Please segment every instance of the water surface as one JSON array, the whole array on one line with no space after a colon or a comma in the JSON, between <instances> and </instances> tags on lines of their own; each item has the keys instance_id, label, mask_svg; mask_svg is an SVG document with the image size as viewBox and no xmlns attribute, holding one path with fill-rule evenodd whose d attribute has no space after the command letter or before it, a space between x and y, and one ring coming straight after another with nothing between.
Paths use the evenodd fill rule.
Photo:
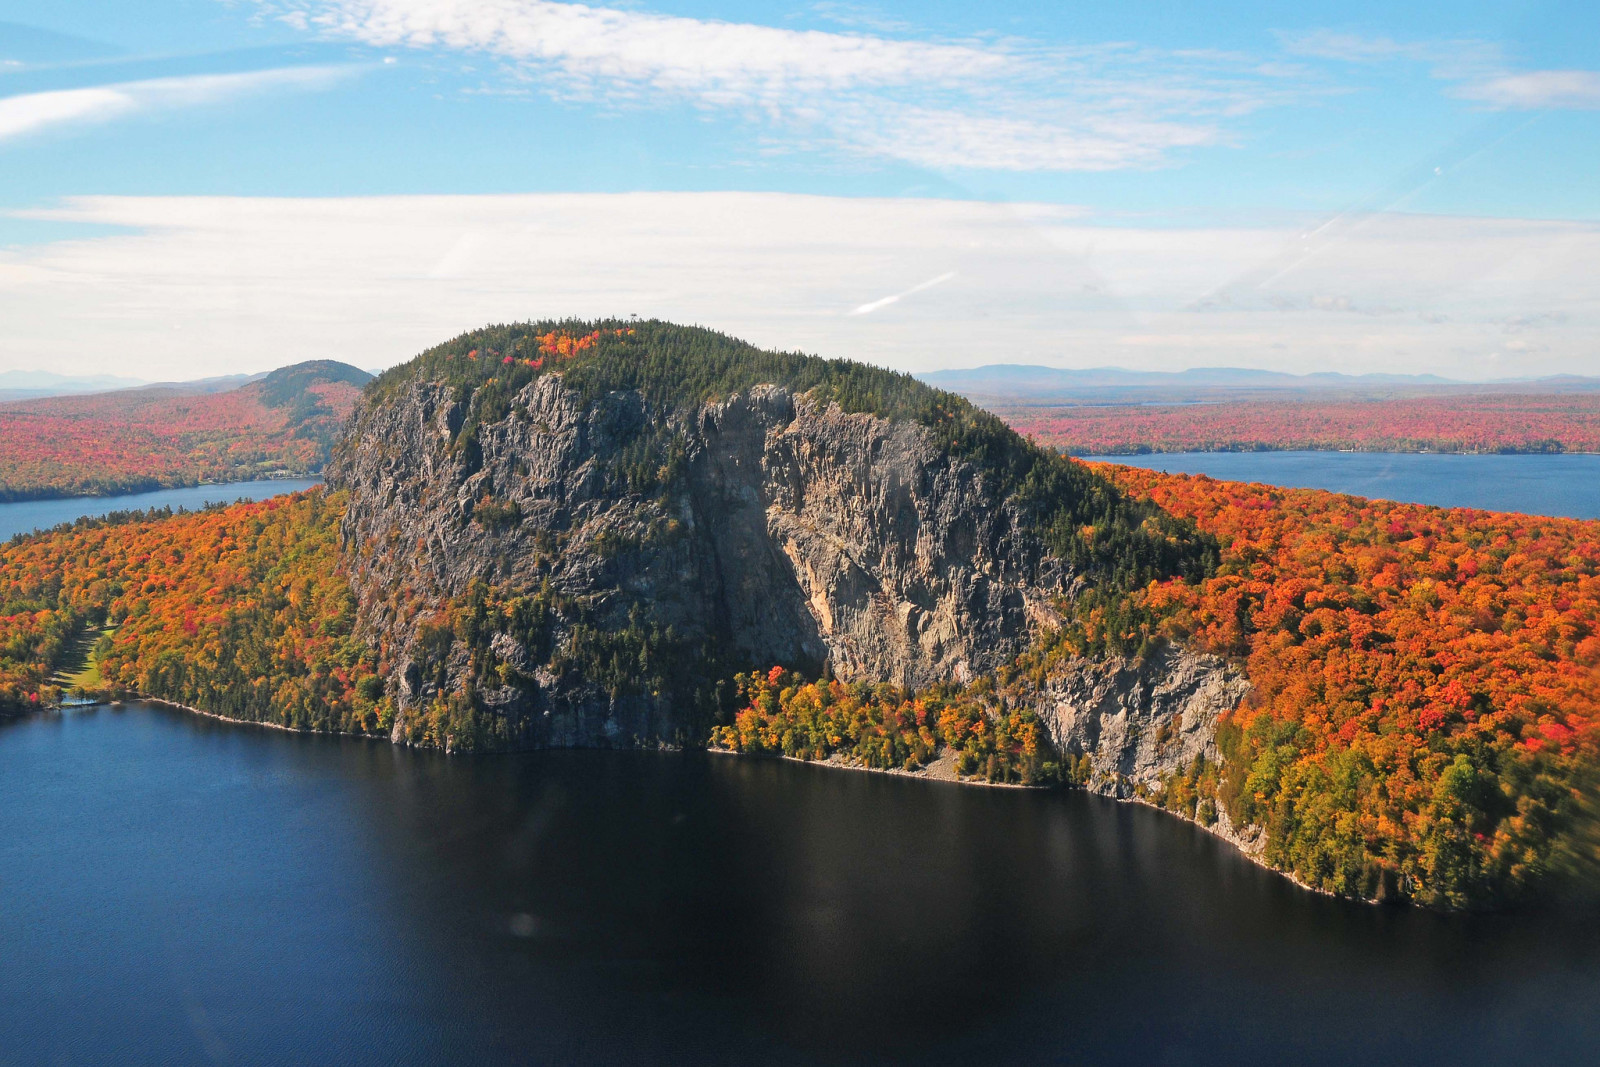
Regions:
<instances>
[{"instance_id":1,"label":"water surface","mask_svg":"<svg viewBox=\"0 0 1600 1067\"><path fill-rule=\"evenodd\" d=\"M982 789L722 756L570 751L472 759L238 726L140 704L29 718L0 728L0 1061L20 1063L538 1063L994 1061L1166 1064L1593 1063L1600 1031L1600 924L1548 915L1467 919L1344 903L1302 892L1201 831L1155 811L1082 794Z\"/></svg>"},{"instance_id":2,"label":"water surface","mask_svg":"<svg viewBox=\"0 0 1600 1067\"><path fill-rule=\"evenodd\" d=\"M1438 505L1590 519L1600 518L1600 454L1480 455L1304 451L1172 453L1088 458L1158 470L1209 475L1222 480L1251 481L1290 487L1315 488L1372 498Z\"/></svg>"},{"instance_id":3,"label":"water surface","mask_svg":"<svg viewBox=\"0 0 1600 1067\"><path fill-rule=\"evenodd\" d=\"M0 503L0 542L17 534L46 529L87 516L99 517L113 512L164 508L196 510L212 502L231 503L241 499L256 500L298 491L320 483L320 479L269 479L187 487L113 496L75 497Z\"/></svg>"}]
</instances>

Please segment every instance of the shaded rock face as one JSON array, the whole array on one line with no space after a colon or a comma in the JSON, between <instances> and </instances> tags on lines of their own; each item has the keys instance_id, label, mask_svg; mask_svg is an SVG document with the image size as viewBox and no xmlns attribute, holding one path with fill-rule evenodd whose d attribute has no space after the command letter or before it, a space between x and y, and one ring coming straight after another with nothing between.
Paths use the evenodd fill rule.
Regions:
<instances>
[{"instance_id":1,"label":"shaded rock face","mask_svg":"<svg viewBox=\"0 0 1600 1067\"><path fill-rule=\"evenodd\" d=\"M1188 768L1199 755L1214 763L1221 761L1214 739L1218 716L1237 707L1250 688L1241 668L1217 657L1169 645L1143 663L1120 659L1083 662L1051 679L1034 704L1058 751L1064 754L1093 756L1093 772L1087 785L1094 791L1123 798L1133 796L1137 785L1156 786L1170 772Z\"/></svg>"},{"instance_id":2,"label":"shaded rock face","mask_svg":"<svg viewBox=\"0 0 1600 1067\"><path fill-rule=\"evenodd\" d=\"M775 387L763 387L666 419L632 392L613 393L587 406L553 374L525 386L504 418L478 428L476 450L451 446L469 414L447 387L418 381L359 411L327 478L352 494L342 529L362 634L384 650L403 714L463 685L469 657L458 645L445 659L444 677L418 669L420 622L430 608L460 597L480 578L505 590L546 590L583 610L586 623L604 631L641 618L689 642L710 642L746 669L780 664L818 670L826 661L838 676L919 686L991 670L1021 651L1053 617L1051 605L1072 580L976 466L946 454L919 425L854 414ZM619 697L552 674L511 634L494 634L490 647L523 677L522 685L478 689L481 700L505 718L516 746L632 745L674 740L687 713L662 694ZM681 460L662 484L631 492L623 472L645 438L672 442ZM557 613L551 637L558 648L581 620Z\"/></svg>"}]
</instances>

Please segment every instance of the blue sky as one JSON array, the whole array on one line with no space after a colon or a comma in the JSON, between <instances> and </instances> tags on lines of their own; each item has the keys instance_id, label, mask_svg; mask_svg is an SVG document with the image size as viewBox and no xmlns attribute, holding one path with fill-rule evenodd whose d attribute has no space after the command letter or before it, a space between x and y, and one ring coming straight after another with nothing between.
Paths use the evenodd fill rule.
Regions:
<instances>
[{"instance_id":1,"label":"blue sky","mask_svg":"<svg viewBox=\"0 0 1600 1067\"><path fill-rule=\"evenodd\" d=\"M254 369L323 355L382 366L485 319L635 312L713 324L759 341L919 369L1000 361L1162 367L1228 364L1317 369L1429 371L1473 378L1599 370L1600 4L1362 4L626 3L607 8L531 0L160 0L0 5L0 349L0 369L60 366L162 377Z\"/></svg>"}]
</instances>

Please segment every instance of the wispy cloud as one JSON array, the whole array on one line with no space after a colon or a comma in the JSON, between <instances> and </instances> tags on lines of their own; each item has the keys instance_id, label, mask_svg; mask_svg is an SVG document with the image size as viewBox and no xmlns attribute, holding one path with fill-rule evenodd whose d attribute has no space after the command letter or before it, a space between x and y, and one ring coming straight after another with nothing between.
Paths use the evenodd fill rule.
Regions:
<instances>
[{"instance_id":1,"label":"wispy cloud","mask_svg":"<svg viewBox=\"0 0 1600 1067\"><path fill-rule=\"evenodd\" d=\"M273 90L325 88L351 73L352 66L303 66L232 73L162 78L0 97L0 142L68 124L111 121L137 112L215 104L246 95Z\"/></svg>"},{"instance_id":2,"label":"wispy cloud","mask_svg":"<svg viewBox=\"0 0 1600 1067\"><path fill-rule=\"evenodd\" d=\"M1463 88L1460 95L1501 108L1514 109L1600 109L1600 72L1580 70L1553 70L1529 72L1492 78Z\"/></svg>"},{"instance_id":3,"label":"wispy cloud","mask_svg":"<svg viewBox=\"0 0 1600 1067\"><path fill-rule=\"evenodd\" d=\"M1455 83L1454 95L1496 108L1510 110L1600 108L1600 70L1515 70L1501 47L1493 42L1470 39L1406 41L1321 30L1303 33L1278 35L1286 51L1296 55L1349 63L1368 64L1392 61L1408 61L1427 65L1435 78Z\"/></svg>"},{"instance_id":4,"label":"wispy cloud","mask_svg":"<svg viewBox=\"0 0 1600 1067\"><path fill-rule=\"evenodd\" d=\"M510 77L535 84L554 97L593 100L613 107L681 105L734 114L773 126L795 148L821 145L943 169L1093 170L1164 165L1178 150L1223 141L1222 125L1233 118L1294 98L1293 75L1262 73L1260 59L1221 53L1165 52L1117 44L1065 48L1000 37L963 40L916 39L862 22L849 31L805 30L537 0L258 0L267 11L308 32L378 47L447 50L502 60ZM846 8L824 5L820 13L837 16Z\"/></svg>"},{"instance_id":5,"label":"wispy cloud","mask_svg":"<svg viewBox=\"0 0 1600 1067\"><path fill-rule=\"evenodd\" d=\"M536 0L286 0L284 16L290 23L380 47L439 47L484 53L548 66L574 92L626 93L645 89L685 95L711 104L782 104L797 93L919 82L954 86L963 79L993 77L1018 60L1007 48L901 40L865 34L807 31Z\"/></svg>"},{"instance_id":6,"label":"wispy cloud","mask_svg":"<svg viewBox=\"0 0 1600 1067\"><path fill-rule=\"evenodd\" d=\"M885 33L899 33L911 30L912 26L906 22L889 16L872 6L828 0L820 0L810 5L809 13L818 18L854 29L864 29Z\"/></svg>"}]
</instances>

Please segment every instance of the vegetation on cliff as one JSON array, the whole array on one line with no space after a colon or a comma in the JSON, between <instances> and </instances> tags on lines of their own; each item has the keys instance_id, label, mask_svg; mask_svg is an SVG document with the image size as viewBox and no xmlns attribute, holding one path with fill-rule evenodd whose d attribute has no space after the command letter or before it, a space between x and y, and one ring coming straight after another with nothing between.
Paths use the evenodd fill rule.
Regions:
<instances>
[{"instance_id":1,"label":"vegetation on cliff","mask_svg":"<svg viewBox=\"0 0 1600 1067\"><path fill-rule=\"evenodd\" d=\"M939 447L972 462L993 476L1000 495L1019 503L1054 556L1103 587L1127 589L1167 576L1201 577L1216 564L1216 543L1148 503L1134 500L1100 475L1018 435L995 416L955 394L934 389L907 375L852 361L765 350L714 331L655 321L612 320L596 322L564 321L495 326L465 334L381 375L370 388L368 403L378 403L411 380L438 381L452 387L465 412L454 446L466 454L474 452L478 427L507 417L518 392L538 375L556 372L589 403L615 390L638 390L659 416L629 458L629 487L648 492L674 470L674 438L664 418L758 385L771 384L810 394L845 411L922 424Z\"/></svg>"},{"instance_id":2,"label":"vegetation on cliff","mask_svg":"<svg viewBox=\"0 0 1600 1067\"><path fill-rule=\"evenodd\" d=\"M321 470L369 374L333 361L314 361L283 368L236 389L203 392L198 386L154 387L88 395L53 397L0 404L0 500L145 491L174 486L243 480L253 477L315 474Z\"/></svg>"}]
</instances>

